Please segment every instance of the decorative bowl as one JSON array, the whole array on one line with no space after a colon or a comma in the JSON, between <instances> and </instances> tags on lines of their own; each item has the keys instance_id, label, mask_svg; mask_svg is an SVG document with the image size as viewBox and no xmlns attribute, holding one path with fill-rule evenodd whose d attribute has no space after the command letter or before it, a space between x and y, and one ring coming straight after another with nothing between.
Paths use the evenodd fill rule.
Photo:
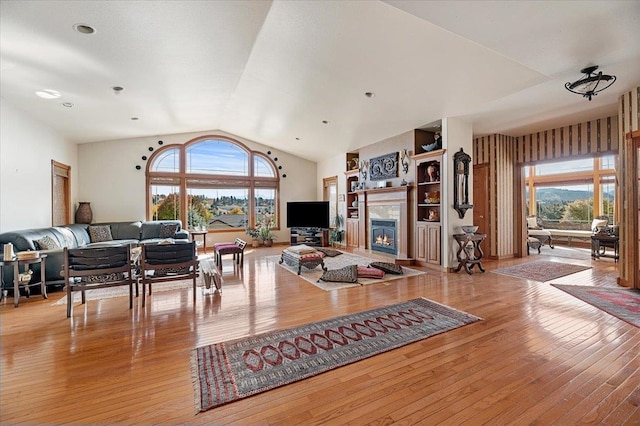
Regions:
<instances>
[{"instance_id":1,"label":"decorative bowl","mask_svg":"<svg viewBox=\"0 0 640 426\"><path fill-rule=\"evenodd\" d=\"M474 233L478 230L478 226L472 225L473 226L466 225L468 226L461 226L462 229L464 233L469 234L476 234Z\"/></svg>"}]
</instances>

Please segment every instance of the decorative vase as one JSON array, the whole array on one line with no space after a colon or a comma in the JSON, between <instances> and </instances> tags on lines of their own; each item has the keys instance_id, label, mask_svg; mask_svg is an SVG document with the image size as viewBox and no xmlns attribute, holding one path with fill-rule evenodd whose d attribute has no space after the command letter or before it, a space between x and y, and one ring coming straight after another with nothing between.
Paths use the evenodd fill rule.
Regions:
<instances>
[{"instance_id":1,"label":"decorative vase","mask_svg":"<svg viewBox=\"0 0 640 426\"><path fill-rule=\"evenodd\" d=\"M257 238L253 238L255 239L252 239L252 247L255 248L259 247L259 240Z\"/></svg>"},{"instance_id":2,"label":"decorative vase","mask_svg":"<svg viewBox=\"0 0 640 426\"><path fill-rule=\"evenodd\" d=\"M92 210L89 202L79 202L79 205L76 211L75 218L75 223L82 224L91 224L93 217Z\"/></svg>"},{"instance_id":3,"label":"decorative vase","mask_svg":"<svg viewBox=\"0 0 640 426\"><path fill-rule=\"evenodd\" d=\"M263 242L265 247L271 247L273 244L273 240L271 239L265 239Z\"/></svg>"}]
</instances>

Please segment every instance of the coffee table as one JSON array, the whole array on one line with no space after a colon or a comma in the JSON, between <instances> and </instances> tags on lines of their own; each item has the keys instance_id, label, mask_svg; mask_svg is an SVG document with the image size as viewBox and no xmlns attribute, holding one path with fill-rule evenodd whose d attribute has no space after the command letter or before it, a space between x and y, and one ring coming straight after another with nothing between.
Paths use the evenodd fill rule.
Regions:
<instances>
[{"instance_id":1,"label":"coffee table","mask_svg":"<svg viewBox=\"0 0 640 426\"><path fill-rule=\"evenodd\" d=\"M323 259L325 256L324 252L316 251L309 253L299 254L286 249L282 251L281 258L279 261L280 264L285 263L290 266L297 269L297 274L300 275L302 266L309 269L313 269L320 265L323 271L328 270L324 265Z\"/></svg>"}]
</instances>

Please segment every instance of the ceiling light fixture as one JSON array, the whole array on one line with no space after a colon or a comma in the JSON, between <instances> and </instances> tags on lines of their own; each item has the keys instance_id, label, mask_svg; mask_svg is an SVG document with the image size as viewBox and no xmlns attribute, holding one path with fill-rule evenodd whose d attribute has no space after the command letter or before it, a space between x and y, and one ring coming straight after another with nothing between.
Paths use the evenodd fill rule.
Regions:
<instances>
[{"instance_id":1,"label":"ceiling light fixture","mask_svg":"<svg viewBox=\"0 0 640 426\"><path fill-rule=\"evenodd\" d=\"M120 94L124 89L123 87L119 86L113 86L112 89L116 95Z\"/></svg>"},{"instance_id":2,"label":"ceiling light fixture","mask_svg":"<svg viewBox=\"0 0 640 426\"><path fill-rule=\"evenodd\" d=\"M375 97L375 93L371 92L365 92L365 96L369 98L371 98Z\"/></svg>"},{"instance_id":3,"label":"ceiling light fixture","mask_svg":"<svg viewBox=\"0 0 640 426\"><path fill-rule=\"evenodd\" d=\"M61 94L57 91L49 89L43 89L45 90L37 91L35 92L37 96L38 96L44 99L55 99L60 98Z\"/></svg>"},{"instance_id":4,"label":"ceiling light fixture","mask_svg":"<svg viewBox=\"0 0 640 426\"><path fill-rule=\"evenodd\" d=\"M74 106L74 104L70 102L64 102L60 104L65 107L70 108Z\"/></svg>"},{"instance_id":5,"label":"ceiling light fixture","mask_svg":"<svg viewBox=\"0 0 640 426\"><path fill-rule=\"evenodd\" d=\"M93 34L97 31L94 27L84 24L79 23L74 25L73 24L73 29L77 32L88 35Z\"/></svg>"},{"instance_id":6,"label":"ceiling light fixture","mask_svg":"<svg viewBox=\"0 0 640 426\"><path fill-rule=\"evenodd\" d=\"M564 85L566 89L573 93L579 94L591 101L593 96L595 96L600 92L612 85L616 80L616 76L604 74L601 71L596 74L595 72L598 68L598 66L590 66L579 71L585 75L582 78L574 82L568 82Z\"/></svg>"},{"instance_id":7,"label":"ceiling light fixture","mask_svg":"<svg viewBox=\"0 0 640 426\"><path fill-rule=\"evenodd\" d=\"M325 120L323 120L322 123L325 124L329 124L329 121Z\"/></svg>"}]
</instances>

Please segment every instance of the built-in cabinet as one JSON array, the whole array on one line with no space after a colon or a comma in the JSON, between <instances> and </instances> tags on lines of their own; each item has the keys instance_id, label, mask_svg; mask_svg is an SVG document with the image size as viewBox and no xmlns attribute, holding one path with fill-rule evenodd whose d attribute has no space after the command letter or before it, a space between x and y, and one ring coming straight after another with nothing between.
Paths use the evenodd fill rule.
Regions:
<instances>
[{"instance_id":1,"label":"built-in cabinet","mask_svg":"<svg viewBox=\"0 0 640 426\"><path fill-rule=\"evenodd\" d=\"M359 247L359 219L346 219L346 239L348 247Z\"/></svg>"},{"instance_id":2,"label":"built-in cabinet","mask_svg":"<svg viewBox=\"0 0 640 426\"><path fill-rule=\"evenodd\" d=\"M358 190L360 186L359 180L360 176L358 168L352 168L345 171L346 181L346 207L347 217L345 218L346 230L346 239L348 247L358 247L359 243L359 220L360 222L359 197ZM357 158L354 154L347 154L347 167L353 167Z\"/></svg>"},{"instance_id":3,"label":"built-in cabinet","mask_svg":"<svg viewBox=\"0 0 640 426\"><path fill-rule=\"evenodd\" d=\"M441 150L420 153L413 156L415 171L416 187L415 208L416 229L415 250L415 260L420 263L441 265L441 229L442 201L445 197L442 193L441 176L442 160L445 150Z\"/></svg>"}]
</instances>

